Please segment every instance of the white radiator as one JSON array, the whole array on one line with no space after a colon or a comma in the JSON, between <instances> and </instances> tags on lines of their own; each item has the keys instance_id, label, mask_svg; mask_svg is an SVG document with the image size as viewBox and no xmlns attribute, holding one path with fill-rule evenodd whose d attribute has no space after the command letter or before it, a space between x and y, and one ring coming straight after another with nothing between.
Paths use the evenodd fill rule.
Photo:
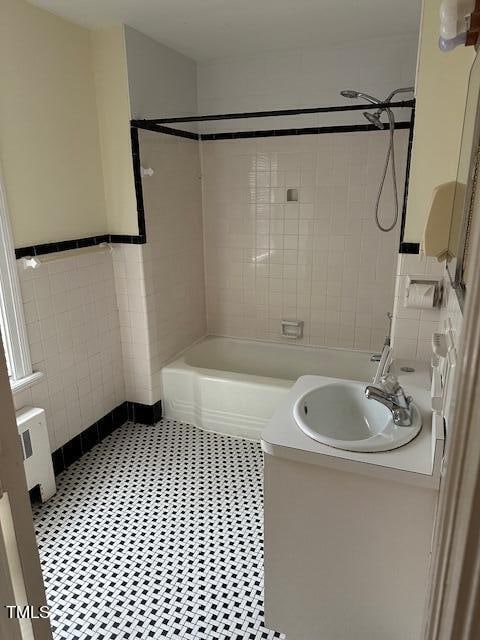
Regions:
<instances>
[{"instance_id":1,"label":"white radiator","mask_svg":"<svg viewBox=\"0 0 480 640\"><path fill-rule=\"evenodd\" d=\"M45 411L39 408L27 408L22 409L16 413L17 425L23 452L25 472L28 490L39 484L40 493L42 502L46 501L56 493L56 487L46 422Z\"/></svg>"}]
</instances>

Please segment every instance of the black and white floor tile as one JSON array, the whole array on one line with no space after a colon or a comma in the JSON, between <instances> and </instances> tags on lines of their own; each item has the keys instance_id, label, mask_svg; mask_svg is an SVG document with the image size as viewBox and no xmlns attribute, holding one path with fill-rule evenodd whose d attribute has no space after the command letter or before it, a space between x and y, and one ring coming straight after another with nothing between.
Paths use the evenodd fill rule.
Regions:
<instances>
[{"instance_id":1,"label":"black and white floor tile","mask_svg":"<svg viewBox=\"0 0 480 640\"><path fill-rule=\"evenodd\" d=\"M51 607L55 640L171 639L220 640L259 640L285 637L263 626L262 492L262 459L260 446L256 443L205 433L191 426L167 419L151 427L129 423L117 430L57 478L58 492L48 503L34 507L34 519L49 603Z\"/></svg>"}]
</instances>

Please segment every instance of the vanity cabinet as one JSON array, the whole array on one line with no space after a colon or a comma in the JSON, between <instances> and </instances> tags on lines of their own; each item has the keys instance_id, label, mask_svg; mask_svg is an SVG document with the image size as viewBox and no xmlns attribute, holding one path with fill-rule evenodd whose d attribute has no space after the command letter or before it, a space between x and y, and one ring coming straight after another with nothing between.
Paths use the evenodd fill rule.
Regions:
<instances>
[{"instance_id":1,"label":"vanity cabinet","mask_svg":"<svg viewBox=\"0 0 480 640\"><path fill-rule=\"evenodd\" d=\"M265 453L265 614L267 627L286 633L288 640L420 640L437 491L433 489L291 460Z\"/></svg>"},{"instance_id":2,"label":"vanity cabinet","mask_svg":"<svg viewBox=\"0 0 480 640\"><path fill-rule=\"evenodd\" d=\"M399 376L400 383L414 399L422 420L422 429L411 442L393 450L378 452L349 451L325 445L310 437L298 426L295 416L302 397L326 382L324 378L313 376L300 377L281 403L261 435L264 455L264 515L265 615L267 627L285 633L289 640L421 640L434 521L440 482L444 443L443 419L431 411L429 368L418 368L413 374ZM326 419L334 426L330 413L325 411Z\"/></svg>"}]
</instances>

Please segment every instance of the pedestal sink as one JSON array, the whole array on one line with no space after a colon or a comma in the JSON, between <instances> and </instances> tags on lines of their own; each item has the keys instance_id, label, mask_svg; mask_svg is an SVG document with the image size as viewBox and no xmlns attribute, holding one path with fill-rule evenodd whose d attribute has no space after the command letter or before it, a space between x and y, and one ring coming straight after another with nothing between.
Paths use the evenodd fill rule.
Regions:
<instances>
[{"instance_id":1,"label":"pedestal sink","mask_svg":"<svg viewBox=\"0 0 480 640\"><path fill-rule=\"evenodd\" d=\"M342 381L340 382L326 382L302 395L295 404L293 410L295 421L303 432L314 440L333 447L349 451L366 452L378 452L392 450L407 444L419 433L422 425L420 411L412 404L412 425L407 427L395 425L389 410L377 401L367 399L364 394L365 384Z\"/></svg>"}]
</instances>

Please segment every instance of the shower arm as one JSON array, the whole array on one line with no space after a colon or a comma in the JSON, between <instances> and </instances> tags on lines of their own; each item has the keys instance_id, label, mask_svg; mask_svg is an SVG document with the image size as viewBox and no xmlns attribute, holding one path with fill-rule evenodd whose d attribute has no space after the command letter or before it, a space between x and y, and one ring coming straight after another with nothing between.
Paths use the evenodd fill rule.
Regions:
<instances>
[{"instance_id":1,"label":"shower arm","mask_svg":"<svg viewBox=\"0 0 480 640\"><path fill-rule=\"evenodd\" d=\"M414 92L414 86L410 87L405 87L396 89L389 94L384 100L383 102L386 104L390 103L392 99L395 95L399 93ZM380 116L383 111L391 112L389 106L383 106L378 109L376 113L377 116Z\"/></svg>"},{"instance_id":2,"label":"shower arm","mask_svg":"<svg viewBox=\"0 0 480 640\"><path fill-rule=\"evenodd\" d=\"M372 115L364 111L364 116L373 124L380 129L384 128L380 120L382 113L387 112L389 121L389 131L390 139L385 164L375 205L375 222L379 230L383 232L388 232L392 230L397 223L399 210L394 147L395 118L391 106L391 100L395 94L414 91L414 87L402 87L392 91L386 99L382 102L378 99L363 92L349 89L341 90L340 93L343 97L350 98L361 98L365 99L370 103L377 106L376 112ZM384 186L390 160L391 164L394 204L394 217L392 223L387 226L383 226L379 219L379 209L380 201Z\"/></svg>"},{"instance_id":3,"label":"shower arm","mask_svg":"<svg viewBox=\"0 0 480 640\"><path fill-rule=\"evenodd\" d=\"M384 101L386 103L390 102L395 95L399 93L412 92L414 92L414 88L413 86L411 87L405 87L396 89L390 93Z\"/></svg>"}]
</instances>

